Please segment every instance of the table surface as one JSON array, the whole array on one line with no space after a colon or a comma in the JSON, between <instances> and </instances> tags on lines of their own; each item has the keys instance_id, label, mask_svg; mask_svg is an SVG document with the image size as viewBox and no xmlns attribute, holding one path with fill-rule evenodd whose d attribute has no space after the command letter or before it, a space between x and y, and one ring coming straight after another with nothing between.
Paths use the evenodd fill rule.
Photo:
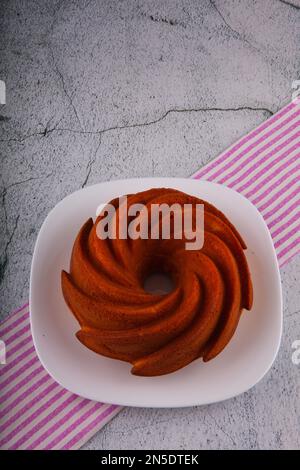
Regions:
<instances>
[{"instance_id":1,"label":"table surface","mask_svg":"<svg viewBox=\"0 0 300 470\"><path fill-rule=\"evenodd\" d=\"M239 138L262 122L291 99L293 81L299 78L299 38L300 2L279 0L233 1L209 0L127 1L7 1L1 1L0 78L6 82L6 104L0 107L1 198L1 235L0 293L2 318L27 300L31 257L38 230L50 209L65 196L81 187L102 181L120 178L148 176L189 176ZM300 338L299 283L300 261L298 256L281 270L284 301L284 331L281 349L273 368L257 386L240 396L222 403L184 409L125 409L84 446L88 449L109 449L296 448L300 447L299 420L300 365L292 364L292 342Z\"/></svg>"}]
</instances>

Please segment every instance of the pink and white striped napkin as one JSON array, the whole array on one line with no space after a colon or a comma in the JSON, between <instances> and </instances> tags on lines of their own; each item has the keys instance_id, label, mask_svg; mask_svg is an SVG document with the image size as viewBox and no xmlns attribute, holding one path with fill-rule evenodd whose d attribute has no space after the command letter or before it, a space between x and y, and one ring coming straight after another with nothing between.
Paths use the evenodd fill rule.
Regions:
<instances>
[{"instance_id":1,"label":"pink and white striped napkin","mask_svg":"<svg viewBox=\"0 0 300 470\"><path fill-rule=\"evenodd\" d=\"M26 304L11 315L0 326L0 337L6 344L6 365L1 365L0 387L1 391L0 402L0 449L76 449L80 447L98 430L122 408L116 405L109 405L84 399L66 390L53 380L40 363L33 344L30 328L28 304Z\"/></svg>"},{"instance_id":2,"label":"pink and white striped napkin","mask_svg":"<svg viewBox=\"0 0 300 470\"><path fill-rule=\"evenodd\" d=\"M28 303L6 319L0 326L0 339L6 342L7 364L0 366L0 449L77 449L81 446L108 421L121 410L120 406L93 402L74 395L61 387L44 370L37 357L33 344L30 331ZM300 250L299 221L300 189L300 104L293 103L288 105L211 162L193 176L197 179L206 179L224 184L240 192L252 201L262 213L270 229L281 267Z\"/></svg>"},{"instance_id":3,"label":"pink and white striped napkin","mask_svg":"<svg viewBox=\"0 0 300 470\"><path fill-rule=\"evenodd\" d=\"M300 203L300 101L288 105L254 130L244 137L214 160L198 171L193 177L197 179L203 179L223 184L241 193L257 207L263 216L269 228L277 254L280 267L284 264L300 250L300 216L299 211Z\"/></svg>"}]
</instances>

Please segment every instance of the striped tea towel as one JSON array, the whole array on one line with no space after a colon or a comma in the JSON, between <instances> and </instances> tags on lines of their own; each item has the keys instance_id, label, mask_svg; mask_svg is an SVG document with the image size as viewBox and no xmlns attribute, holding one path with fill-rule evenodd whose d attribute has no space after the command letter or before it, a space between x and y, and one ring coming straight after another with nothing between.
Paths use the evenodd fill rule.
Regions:
<instances>
[{"instance_id":1,"label":"striped tea towel","mask_svg":"<svg viewBox=\"0 0 300 470\"><path fill-rule=\"evenodd\" d=\"M0 449L76 449L80 447L96 432L122 408L120 406L103 404L84 399L66 390L53 380L45 370L39 361L34 348L30 330L28 303L11 315L0 325L0 337L6 344L6 365L1 365L0 387L1 391L0 402Z\"/></svg>"},{"instance_id":2,"label":"striped tea towel","mask_svg":"<svg viewBox=\"0 0 300 470\"><path fill-rule=\"evenodd\" d=\"M204 179L225 185L241 193L257 207L266 221L272 237L280 266L284 264L300 250L300 103L298 99L298 103L291 103L244 137L214 160L198 171L193 177L197 179Z\"/></svg>"},{"instance_id":3,"label":"striped tea towel","mask_svg":"<svg viewBox=\"0 0 300 470\"><path fill-rule=\"evenodd\" d=\"M121 410L120 406L93 402L79 397L62 388L45 371L37 358L30 333L28 303L14 313L0 325L0 339L6 342L6 365L0 365L0 449L76 449L81 446L108 421ZM300 178L300 104L293 103L288 105L195 174L194 179L205 179L225 184L240 192L252 201L262 213L272 234L280 265L282 265L300 250L299 224Z\"/></svg>"}]
</instances>

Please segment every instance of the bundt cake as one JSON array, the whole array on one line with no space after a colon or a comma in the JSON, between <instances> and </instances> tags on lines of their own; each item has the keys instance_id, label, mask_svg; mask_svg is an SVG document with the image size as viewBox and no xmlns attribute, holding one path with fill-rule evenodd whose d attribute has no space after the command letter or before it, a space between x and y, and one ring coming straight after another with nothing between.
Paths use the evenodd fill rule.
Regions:
<instances>
[{"instance_id":1,"label":"bundt cake","mask_svg":"<svg viewBox=\"0 0 300 470\"><path fill-rule=\"evenodd\" d=\"M185 238L176 239L173 231L170 239L129 239L100 239L97 234L97 225L107 213L105 206L94 224L92 219L87 220L78 233L71 256L70 273L62 271L62 290L66 302L79 323L80 329L76 335L80 342L97 353L108 357L130 362L133 366L132 373L141 376L158 376L178 370L201 356L205 362L215 358L226 346L234 334L243 308L250 310L252 305L252 283L244 251L246 247L240 235L223 213L207 202L177 190L165 188L156 188L127 196L128 209L132 204L141 203L151 209L151 204L191 204L193 209L197 204L204 204L204 243L202 248L197 250L185 250ZM163 272L172 279L175 288L166 295L151 294L144 290L144 282L150 273ZM115 207L115 223L120 224L121 212L118 198L109 202ZM148 218L149 211L143 215Z\"/></svg>"}]
</instances>

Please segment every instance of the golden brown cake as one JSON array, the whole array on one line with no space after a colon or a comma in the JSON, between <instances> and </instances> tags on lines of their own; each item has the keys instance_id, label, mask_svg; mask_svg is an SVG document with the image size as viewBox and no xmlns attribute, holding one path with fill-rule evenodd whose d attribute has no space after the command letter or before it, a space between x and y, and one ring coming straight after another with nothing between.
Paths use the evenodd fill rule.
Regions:
<instances>
[{"instance_id":1,"label":"golden brown cake","mask_svg":"<svg viewBox=\"0 0 300 470\"><path fill-rule=\"evenodd\" d=\"M204 205L204 243L202 248L197 250L185 250L186 238L175 239L174 235L169 239L100 239L96 232L97 223L104 217L105 208L95 222L91 218L83 225L76 238L71 256L70 273L62 271L62 289L65 300L80 325L77 337L84 345L99 354L132 363L132 374L143 376L154 376L166 374L180 369L201 356L205 362L215 358L226 346L234 334L243 308L250 310L252 305L252 283L244 251L246 247L240 235L223 213L207 202L174 189L156 188L128 196L128 208L133 204L142 203L148 208L153 204L181 204ZM174 290L167 295L153 295L144 290L144 280L153 272L164 272L173 279ZM120 223L119 198L111 201L116 210L115 219Z\"/></svg>"}]
</instances>

